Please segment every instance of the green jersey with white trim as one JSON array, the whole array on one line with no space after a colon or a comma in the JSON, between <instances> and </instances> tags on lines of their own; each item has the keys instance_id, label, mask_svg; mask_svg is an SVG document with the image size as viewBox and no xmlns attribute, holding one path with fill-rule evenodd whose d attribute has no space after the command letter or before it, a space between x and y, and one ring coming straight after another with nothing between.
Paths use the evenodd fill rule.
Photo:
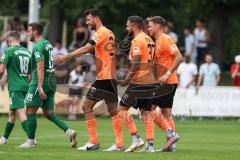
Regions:
<instances>
[{"instance_id":1,"label":"green jersey with white trim","mask_svg":"<svg viewBox=\"0 0 240 160\"><path fill-rule=\"evenodd\" d=\"M2 63L6 66L8 81L8 90L11 91L27 91L29 86L29 81L28 76L31 65L31 53L25 48L19 45L13 45L5 50L0 61Z\"/></svg>"},{"instance_id":2,"label":"green jersey with white trim","mask_svg":"<svg viewBox=\"0 0 240 160\"><path fill-rule=\"evenodd\" d=\"M53 48L51 44L46 39L42 38L34 45L32 52L32 78L31 85L36 85L38 84L37 71L37 63L41 61L44 61L44 79L43 83L45 84L49 83L49 77L54 77L53 59L52 52Z\"/></svg>"}]
</instances>

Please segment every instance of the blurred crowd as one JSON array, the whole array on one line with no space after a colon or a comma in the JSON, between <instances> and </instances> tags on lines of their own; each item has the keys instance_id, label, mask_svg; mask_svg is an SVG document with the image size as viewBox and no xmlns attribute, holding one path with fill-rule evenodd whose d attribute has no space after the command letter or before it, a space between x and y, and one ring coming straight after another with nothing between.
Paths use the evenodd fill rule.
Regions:
<instances>
[{"instance_id":1,"label":"blurred crowd","mask_svg":"<svg viewBox=\"0 0 240 160\"><path fill-rule=\"evenodd\" d=\"M183 30L184 36L184 46L179 46L181 48L181 52L184 56L184 62L181 63L177 71L179 78L179 87L184 88L194 87L198 88L201 86L215 86L219 85L221 72L218 64L214 63L213 55L209 51L209 45L211 41L211 37L204 19L198 19L193 29L187 27ZM86 84L92 84L95 80L95 73L96 71L94 55L94 50L92 53L88 53L71 61L72 62L59 65L55 65L55 71L56 79L58 84L67 84L70 86L69 95L72 99L72 103L70 107L70 112L69 119L75 119L77 105L81 102L82 90ZM53 56L69 54L69 52L81 47L86 44L93 33L93 31L87 28L84 18L79 18L73 28L72 40L69 46L66 49L62 44L61 40L56 40L54 44L53 43L54 48L52 52ZM1 42L0 49L0 55L7 47L6 36L9 31L15 30L20 32L21 36L21 45L27 48L27 43L28 41L26 28L27 24L24 24L17 16L10 21L3 31L0 38ZM128 52L130 48L130 39L127 35L119 45L116 57L116 63L117 69L122 68L129 68L130 64L128 58ZM231 66L231 76L234 86L240 86L240 54L234 58L236 63ZM179 37L175 30L173 22L167 22L164 32L173 38L178 46L179 45ZM6 82L6 76L0 80L1 88L3 89Z\"/></svg>"}]
</instances>

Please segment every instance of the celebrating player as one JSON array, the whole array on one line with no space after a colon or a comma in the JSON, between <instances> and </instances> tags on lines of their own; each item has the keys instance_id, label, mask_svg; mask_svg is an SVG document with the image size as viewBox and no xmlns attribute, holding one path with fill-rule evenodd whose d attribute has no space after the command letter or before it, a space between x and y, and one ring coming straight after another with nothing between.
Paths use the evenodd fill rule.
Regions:
<instances>
[{"instance_id":1,"label":"celebrating player","mask_svg":"<svg viewBox=\"0 0 240 160\"><path fill-rule=\"evenodd\" d=\"M14 126L16 118L16 115L18 115L21 122L21 125L25 133L27 134L27 122L26 118L24 100L28 89L29 81L28 77L31 61L31 53L25 48L21 46L20 45L20 35L19 33L15 31L11 31L8 35L7 42L10 47L5 50L3 55L0 61L0 80L6 68L7 72L8 82L8 87L10 103L10 109L9 114L8 121L6 125L5 130L3 135L0 139L0 144L6 144L9 136Z\"/></svg>"},{"instance_id":2,"label":"celebrating player","mask_svg":"<svg viewBox=\"0 0 240 160\"><path fill-rule=\"evenodd\" d=\"M71 142L71 147L76 147L77 143L76 139L77 133L66 125L64 121L60 120L54 113L54 99L56 84L54 77L54 73L52 51L52 45L45 39L42 36L43 26L37 23L31 23L28 27L28 32L29 40L36 43L35 44L32 51L32 79L25 100L27 118L27 122L28 138L26 142L19 146L21 148L28 148L36 146L35 138L35 134L37 126L36 113L39 107L41 107L44 115L47 119L51 121L64 131Z\"/></svg>"},{"instance_id":3,"label":"celebrating player","mask_svg":"<svg viewBox=\"0 0 240 160\"><path fill-rule=\"evenodd\" d=\"M154 63L156 64L157 75L156 73L158 82L162 85L168 86L172 86L172 91L168 93L153 100L153 104L160 107L161 108L161 112L163 115L167 120L171 128L175 131L175 126L174 121L172 115L172 110L173 100L176 90L178 81L177 78L176 70L182 60L182 56L173 39L169 36L163 33L163 29L165 24L165 20L161 17L159 16L156 16L148 18L148 30L151 36L155 38L156 42L155 41L156 47L154 59ZM163 151L174 151L174 145L171 146L167 145L163 148ZM168 140L171 142L176 142L179 138L180 137L176 134L171 140L169 136L168 135ZM162 123L155 118L155 123L160 126L161 124ZM163 66L167 68L163 75L161 72L163 72L162 67Z\"/></svg>"},{"instance_id":4,"label":"celebrating player","mask_svg":"<svg viewBox=\"0 0 240 160\"><path fill-rule=\"evenodd\" d=\"M151 57L153 54L155 45L153 41L147 34L143 32L144 21L142 17L136 16L130 16L127 21L126 28L129 35L133 35L134 39L131 41L130 56L132 61L132 65L128 74L124 80L120 80L119 82L121 86L129 85L122 97L119 108L119 114L123 121L126 125L133 138L133 142L129 148L124 151L127 152L132 152L144 145L143 141L140 137L137 130L135 123L128 111L129 107L140 108L144 123L146 133L146 137L147 141L146 151L153 152L154 125L153 120L150 115L151 107L151 91L149 95L145 92L149 88L148 84L154 83L154 77L152 71L152 64Z\"/></svg>"},{"instance_id":5,"label":"celebrating player","mask_svg":"<svg viewBox=\"0 0 240 160\"><path fill-rule=\"evenodd\" d=\"M85 117L86 121L86 125L89 135L89 142L84 145L83 147L79 147L78 150L84 150L82 151L93 150L97 149L100 147L97 134L96 125L96 120L93 108L96 103L101 100L105 100L108 108L108 111L111 116L112 120L115 139L115 144L111 147L104 151L119 151L123 149L123 138L121 124L121 120L118 114L117 109L118 97L116 87L116 81L114 80L115 72L115 64L114 60L115 56L115 37L112 31L103 26L102 21L103 16L101 11L96 9L90 9L85 12L86 19L86 23L91 29L96 31L93 36L86 45L64 56L58 56L54 59L56 63L63 63L71 59L85 54L93 49L95 50L96 70L96 81L92 85L89 90L83 103L83 110Z\"/></svg>"}]
</instances>

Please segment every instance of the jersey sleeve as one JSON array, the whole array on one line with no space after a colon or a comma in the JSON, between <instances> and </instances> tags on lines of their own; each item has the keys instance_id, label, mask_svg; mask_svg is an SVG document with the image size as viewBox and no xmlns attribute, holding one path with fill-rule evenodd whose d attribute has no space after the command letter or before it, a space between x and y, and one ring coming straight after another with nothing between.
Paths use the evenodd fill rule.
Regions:
<instances>
[{"instance_id":1,"label":"jersey sleeve","mask_svg":"<svg viewBox=\"0 0 240 160\"><path fill-rule=\"evenodd\" d=\"M171 54L171 55L175 55L178 51L179 53L179 50L176 44L173 39L169 38L167 38L164 43L164 45L163 43L165 51Z\"/></svg>"},{"instance_id":2,"label":"jersey sleeve","mask_svg":"<svg viewBox=\"0 0 240 160\"><path fill-rule=\"evenodd\" d=\"M32 59L33 58L37 61L35 62L44 61L44 59L43 48L42 48L38 46L34 48L33 51L33 55Z\"/></svg>"},{"instance_id":3,"label":"jersey sleeve","mask_svg":"<svg viewBox=\"0 0 240 160\"><path fill-rule=\"evenodd\" d=\"M2 55L1 59L0 60L1 63L5 65L9 65L8 64L10 60L10 55L8 51L8 49L6 49Z\"/></svg>"},{"instance_id":4,"label":"jersey sleeve","mask_svg":"<svg viewBox=\"0 0 240 160\"><path fill-rule=\"evenodd\" d=\"M106 36L106 35L102 30L98 30L100 31L95 32L93 36L90 40L90 44L97 46L98 46L105 40Z\"/></svg>"},{"instance_id":5,"label":"jersey sleeve","mask_svg":"<svg viewBox=\"0 0 240 160\"><path fill-rule=\"evenodd\" d=\"M132 57L140 55L142 55L142 53L140 41L136 40L133 40L131 44L131 47Z\"/></svg>"}]
</instances>

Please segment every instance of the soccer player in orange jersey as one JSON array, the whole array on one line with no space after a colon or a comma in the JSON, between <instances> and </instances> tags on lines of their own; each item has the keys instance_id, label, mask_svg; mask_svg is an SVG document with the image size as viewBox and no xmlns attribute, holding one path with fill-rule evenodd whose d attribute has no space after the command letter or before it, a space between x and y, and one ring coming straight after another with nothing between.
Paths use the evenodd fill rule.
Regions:
<instances>
[{"instance_id":1,"label":"soccer player in orange jersey","mask_svg":"<svg viewBox=\"0 0 240 160\"><path fill-rule=\"evenodd\" d=\"M97 135L96 126L96 120L95 115L93 112L93 108L96 103L101 100L105 100L108 108L108 111L112 119L114 133L115 139L115 144L111 147L105 151L119 151L124 148L122 131L121 124L121 120L118 114L117 108L118 98L116 87L116 81L114 80L115 72L115 64L114 60L115 56L115 37L112 31L103 26L102 21L103 16L101 11L96 9L90 9L85 12L86 20L86 24L92 29L96 31L93 36L86 45L64 56L59 56L55 57L55 63L63 63L71 59L82 55L94 49L95 50L96 70L96 81L92 85L89 90L83 103L83 110L85 117L86 121L86 125L89 135L89 142L82 147L77 148L82 151L93 150L97 149L100 147Z\"/></svg>"},{"instance_id":2,"label":"soccer player in orange jersey","mask_svg":"<svg viewBox=\"0 0 240 160\"><path fill-rule=\"evenodd\" d=\"M163 96L159 96L161 97L153 99L153 104L160 107L161 108L161 112L163 115L167 120L171 128L175 131L175 126L174 121L172 115L172 110L173 100L176 90L178 82L176 71L177 68L182 61L182 56L173 39L169 36L163 33L163 29L165 25L165 21L162 17L158 16L156 16L148 18L148 30L151 36L155 38L156 49L155 50L154 63L156 64L157 68L157 79L161 85L165 85L172 86L172 91ZM175 143L174 145L170 146L171 147L167 146L163 148L163 151L173 151ZM163 66L168 69L162 74L162 66ZM171 140L176 142L179 138L179 136L175 136L175 138Z\"/></svg>"},{"instance_id":3,"label":"soccer player in orange jersey","mask_svg":"<svg viewBox=\"0 0 240 160\"><path fill-rule=\"evenodd\" d=\"M155 79L152 70L152 57L154 50L155 45L152 39L147 34L143 32L144 21L142 17L136 16L130 16L127 21L126 28L129 35L133 35L134 39L131 41L130 56L132 63L130 70L125 79L118 81L121 86L129 85L122 97L119 108L119 114L123 121L126 125L133 138L133 142L129 148L124 151L127 152L132 152L144 145L143 141L140 137L137 130L135 123L128 111L129 107L133 107L136 109L140 108L144 124L146 135L147 144L143 151L150 152L154 152L153 146L154 130L154 125L153 120L150 114L151 113L152 97L152 90L151 92L152 85L155 81Z\"/></svg>"}]
</instances>

